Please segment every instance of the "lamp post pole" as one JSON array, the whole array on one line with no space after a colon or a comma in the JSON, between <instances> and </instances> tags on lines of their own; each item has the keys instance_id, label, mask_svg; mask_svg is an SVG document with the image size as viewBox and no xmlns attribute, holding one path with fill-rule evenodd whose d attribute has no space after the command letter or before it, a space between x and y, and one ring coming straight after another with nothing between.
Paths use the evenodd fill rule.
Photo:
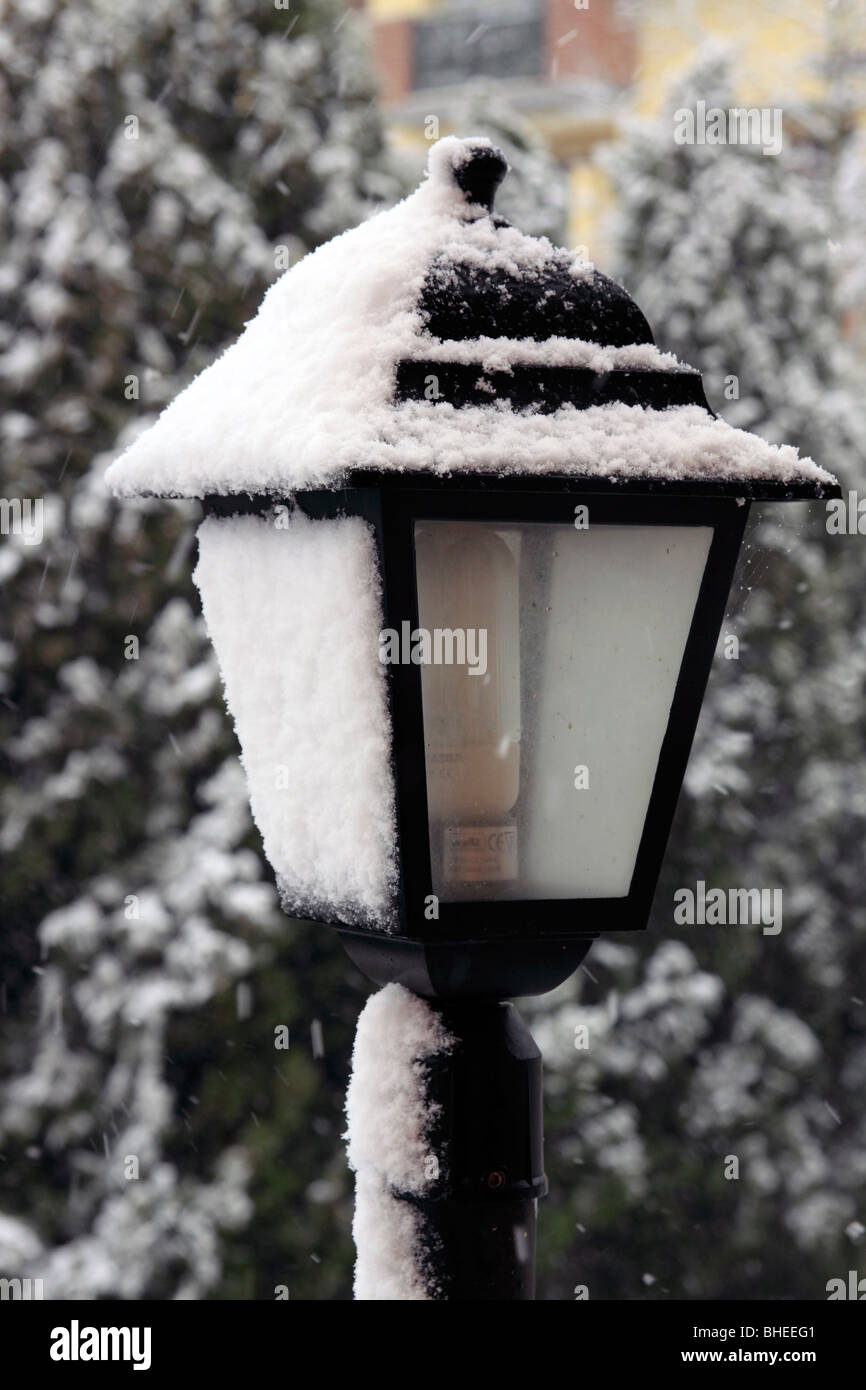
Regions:
<instances>
[{"instance_id":1,"label":"lamp post pole","mask_svg":"<svg viewBox=\"0 0 866 1390\"><path fill-rule=\"evenodd\" d=\"M426 1089L435 1119L431 1135L435 1150L445 1156L443 1169L429 1196L410 1199L419 1211L421 1237L433 1286L449 1301L532 1300L535 1294L536 1201L548 1191L543 1166L542 1055L513 1004L497 1001L436 1005L455 1044L450 1052L430 1062Z\"/></svg>"}]
</instances>

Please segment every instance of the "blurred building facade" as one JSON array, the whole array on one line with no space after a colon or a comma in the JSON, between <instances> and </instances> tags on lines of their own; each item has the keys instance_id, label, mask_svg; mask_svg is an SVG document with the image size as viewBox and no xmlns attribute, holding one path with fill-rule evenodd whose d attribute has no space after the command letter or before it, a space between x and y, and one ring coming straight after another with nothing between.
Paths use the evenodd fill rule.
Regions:
<instances>
[{"instance_id":1,"label":"blurred building facade","mask_svg":"<svg viewBox=\"0 0 866 1390\"><path fill-rule=\"evenodd\" d=\"M414 147L452 131L458 96L477 83L528 121L563 167L569 184L569 237L603 265L607 258L606 217L613 195L595 157L600 147L616 138L631 115L658 115L678 74L687 68L707 41L716 40L732 49L738 80L737 100L745 107L782 107L786 142L816 139L816 114L833 110L859 126L866 120L866 27L861 0L619 0L359 0L369 19L382 101L391 136L396 145Z\"/></svg>"}]
</instances>

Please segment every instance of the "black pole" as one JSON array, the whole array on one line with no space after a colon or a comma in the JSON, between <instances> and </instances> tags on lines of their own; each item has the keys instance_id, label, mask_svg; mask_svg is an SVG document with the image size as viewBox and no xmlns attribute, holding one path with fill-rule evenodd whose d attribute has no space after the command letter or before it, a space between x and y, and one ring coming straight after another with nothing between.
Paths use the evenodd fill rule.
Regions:
<instances>
[{"instance_id":1,"label":"black pole","mask_svg":"<svg viewBox=\"0 0 866 1390\"><path fill-rule=\"evenodd\" d=\"M452 1301L529 1300L535 1296L535 1246L537 1199L548 1191L543 1168L542 1060L540 1051L512 1003L479 1003L439 1006L446 1028L457 1041L452 1051L427 1065L427 1094L435 1115L430 1147L443 1156L442 1169L428 1197L410 1199L420 1212L425 1268L437 1298Z\"/></svg>"}]
</instances>

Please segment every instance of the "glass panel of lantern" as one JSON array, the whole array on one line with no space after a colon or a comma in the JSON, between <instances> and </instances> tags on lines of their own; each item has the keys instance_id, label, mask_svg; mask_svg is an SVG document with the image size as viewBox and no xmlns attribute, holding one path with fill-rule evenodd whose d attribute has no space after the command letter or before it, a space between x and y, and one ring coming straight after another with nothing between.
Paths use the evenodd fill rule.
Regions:
<instances>
[{"instance_id":1,"label":"glass panel of lantern","mask_svg":"<svg viewBox=\"0 0 866 1390\"><path fill-rule=\"evenodd\" d=\"M713 535L712 526L596 525L586 530L560 524L417 520L414 529L419 628L425 642L421 674L432 888L441 901L624 898L629 889L680 669Z\"/></svg>"}]
</instances>

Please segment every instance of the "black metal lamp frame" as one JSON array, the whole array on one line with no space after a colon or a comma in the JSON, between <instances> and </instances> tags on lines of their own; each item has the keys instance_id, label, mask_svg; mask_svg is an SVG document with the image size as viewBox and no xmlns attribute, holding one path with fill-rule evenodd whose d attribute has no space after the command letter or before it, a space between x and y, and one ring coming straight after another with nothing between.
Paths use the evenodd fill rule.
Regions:
<instances>
[{"instance_id":1,"label":"black metal lamp frame","mask_svg":"<svg viewBox=\"0 0 866 1390\"><path fill-rule=\"evenodd\" d=\"M815 497L815 486L760 485L634 480L584 480L560 476L499 478L359 472L341 490L301 492L289 502L314 519L359 515L374 528L382 577L384 626L399 631L403 622L419 625L413 525L420 520L468 520L507 523L563 523L573 520L575 506L587 506L591 525L712 527L713 535L681 663L629 890L625 897L439 902L436 921L424 913L433 893L427 799L420 666L409 664L388 667L399 850L398 931L390 933L348 928L334 917L311 915L337 928L351 957L380 984L396 980L426 997L504 997L548 991L575 970L598 932L643 930L646 926L715 651L751 501ZM244 511L267 511L275 499L208 499L208 510L223 515Z\"/></svg>"}]
</instances>

